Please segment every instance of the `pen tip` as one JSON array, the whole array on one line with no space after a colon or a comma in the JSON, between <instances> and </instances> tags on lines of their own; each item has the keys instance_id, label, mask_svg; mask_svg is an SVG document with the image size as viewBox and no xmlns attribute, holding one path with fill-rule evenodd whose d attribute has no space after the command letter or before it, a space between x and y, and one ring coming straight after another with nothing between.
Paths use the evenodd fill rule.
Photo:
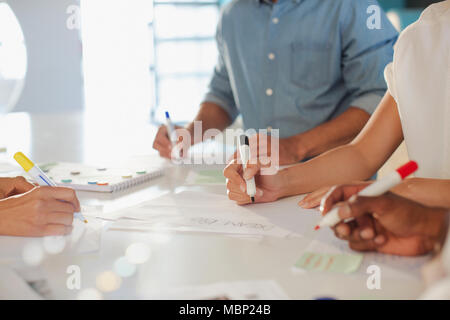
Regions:
<instances>
[{"instance_id":1,"label":"pen tip","mask_svg":"<svg viewBox=\"0 0 450 320\"><path fill-rule=\"evenodd\" d=\"M251 197L252 204L253 203L255 202L255 197Z\"/></svg>"},{"instance_id":2,"label":"pen tip","mask_svg":"<svg viewBox=\"0 0 450 320\"><path fill-rule=\"evenodd\" d=\"M320 229L320 226L318 225L316 226L315 226L314 230L316 231Z\"/></svg>"},{"instance_id":3,"label":"pen tip","mask_svg":"<svg viewBox=\"0 0 450 320\"><path fill-rule=\"evenodd\" d=\"M84 223L88 223L88 221L86 220L84 220Z\"/></svg>"}]
</instances>

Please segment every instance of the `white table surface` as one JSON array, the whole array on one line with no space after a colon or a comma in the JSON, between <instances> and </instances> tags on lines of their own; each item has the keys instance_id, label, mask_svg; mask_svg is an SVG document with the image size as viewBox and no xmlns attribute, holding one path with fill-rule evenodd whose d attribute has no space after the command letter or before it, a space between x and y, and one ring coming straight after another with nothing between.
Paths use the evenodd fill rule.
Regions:
<instances>
[{"instance_id":1,"label":"white table surface","mask_svg":"<svg viewBox=\"0 0 450 320\"><path fill-rule=\"evenodd\" d=\"M119 289L113 292L104 294L105 298L123 299L144 298L149 291L162 288L201 284L223 281L248 280L276 280L292 299L313 299L317 297L328 296L344 299L413 299L418 297L423 289L422 281L418 279L391 278L382 280L382 290L368 290L366 286L367 275L342 275L322 273L297 274L292 272L292 266L300 258L302 251L311 241L310 237L291 239L264 238L260 240L246 239L217 235L194 233L171 233L165 242L157 242L152 232L113 231L105 229L109 223L105 221L102 233L100 251L84 254L64 254L48 256L38 270L48 278L54 299L75 299L79 291L67 289L66 282L68 275L65 271L69 265L77 265L81 267L82 288L95 288L95 278L103 271L112 270L114 261L122 255L130 244L140 242L148 244L152 251L151 259L139 266L135 275L124 279ZM8 147L8 155L0 155L0 160L19 150L26 152L37 162L57 161L99 163L113 158L119 160L132 158L136 161L159 161L151 147L156 128L144 123L130 127L126 124L119 124L120 129L108 123L100 124L82 114L31 115L20 113L0 118L0 145ZM78 195L83 205L113 206L130 205L166 194L184 190L193 190L225 194L225 186L181 186L190 168L177 167L167 171L165 176L138 188L119 194L106 194L79 192ZM10 237L0 237L0 263L11 267L24 269L21 259L21 249L30 239ZM274 213L272 221L286 228L283 216L288 214L294 222L292 228L302 223L302 215L295 215L297 198L285 200L292 202L292 212Z\"/></svg>"}]
</instances>

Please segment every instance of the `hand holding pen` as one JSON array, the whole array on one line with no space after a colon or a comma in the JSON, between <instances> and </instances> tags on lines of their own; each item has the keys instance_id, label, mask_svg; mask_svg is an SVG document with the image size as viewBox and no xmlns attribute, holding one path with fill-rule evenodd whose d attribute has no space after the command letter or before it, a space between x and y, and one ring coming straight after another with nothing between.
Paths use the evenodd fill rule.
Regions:
<instances>
[{"instance_id":1,"label":"hand holding pen","mask_svg":"<svg viewBox=\"0 0 450 320\"><path fill-rule=\"evenodd\" d=\"M58 186L36 165L21 152L17 152L14 156L14 158L19 164L34 180L38 185L42 186L53 187ZM75 208L76 210L73 216L79 219L85 223L87 222L86 218L80 213L81 209L78 200L74 191L72 189L76 203L74 199L70 199L76 204ZM66 201L67 202L65 198L59 200L63 201L62 202ZM55 189L55 193L60 192ZM60 207L64 204L59 204Z\"/></svg>"},{"instance_id":2,"label":"hand holding pen","mask_svg":"<svg viewBox=\"0 0 450 320\"><path fill-rule=\"evenodd\" d=\"M181 127L174 125L170 117L169 112L165 111L165 118L166 124L160 126L156 135L153 145L153 149L157 150L160 156L167 159L179 158L184 156L185 152L184 151L188 146L182 144L181 137L178 137L176 131L177 129L181 129Z\"/></svg>"},{"instance_id":3,"label":"hand holding pen","mask_svg":"<svg viewBox=\"0 0 450 320\"><path fill-rule=\"evenodd\" d=\"M259 161L251 161L250 149L247 143L249 139L245 135L240 137L239 142L239 157L230 161L224 171L224 175L227 179L227 188L228 198L234 201L239 205L244 205L252 203L252 196L254 199L254 203L272 202L282 197L285 186L284 182L279 175L273 174L264 175L260 172L265 166Z\"/></svg>"}]
</instances>

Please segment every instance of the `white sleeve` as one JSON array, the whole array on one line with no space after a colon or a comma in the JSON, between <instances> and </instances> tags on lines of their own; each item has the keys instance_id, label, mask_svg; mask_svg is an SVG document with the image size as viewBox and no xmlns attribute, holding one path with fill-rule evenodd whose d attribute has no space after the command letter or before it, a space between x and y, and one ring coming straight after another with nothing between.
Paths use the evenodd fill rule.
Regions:
<instances>
[{"instance_id":1,"label":"white sleeve","mask_svg":"<svg viewBox=\"0 0 450 320\"><path fill-rule=\"evenodd\" d=\"M396 87L394 75L394 65L391 61L391 63L387 65L384 71L384 75L388 88L388 90L392 97L398 102L397 99Z\"/></svg>"}]
</instances>

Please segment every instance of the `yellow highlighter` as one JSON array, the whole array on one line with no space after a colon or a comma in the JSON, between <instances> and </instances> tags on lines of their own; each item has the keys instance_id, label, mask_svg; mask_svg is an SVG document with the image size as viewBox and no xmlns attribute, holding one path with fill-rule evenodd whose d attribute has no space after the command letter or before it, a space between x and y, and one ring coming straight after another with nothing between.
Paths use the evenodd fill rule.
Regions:
<instances>
[{"instance_id":1,"label":"yellow highlighter","mask_svg":"<svg viewBox=\"0 0 450 320\"><path fill-rule=\"evenodd\" d=\"M38 185L43 186L49 186L56 187L57 185L36 165L28 158L21 152L17 152L14 156L14 158L19 164L34 180ZM74 213L74 217L79 219L85 223L87 223L87 221L83 215L79 212Z\"/></svg>"}]
</instances>

